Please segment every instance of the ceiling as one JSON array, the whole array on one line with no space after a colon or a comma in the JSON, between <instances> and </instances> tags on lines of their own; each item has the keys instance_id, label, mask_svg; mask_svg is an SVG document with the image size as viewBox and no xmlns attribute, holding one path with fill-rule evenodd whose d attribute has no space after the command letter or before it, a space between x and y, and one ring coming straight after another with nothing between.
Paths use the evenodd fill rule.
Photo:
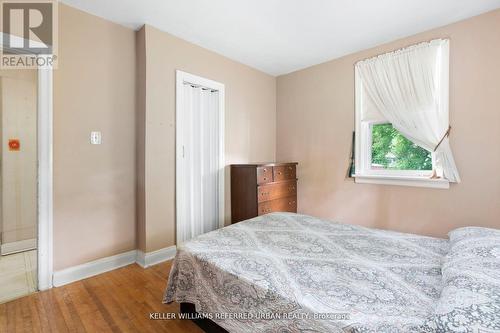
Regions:
<instances>
[{"instance_id":1,"label":"ceiling","mask_svg":"<svg viewBox=\"0 0 500 333\"><path fill-rule=\"evenodd\" d=\"M403 37L444 25L500 7L500 0L308 0L87 0L61 0L66 4L126 26L137 29L146 23L188 41L275 76L284 74Z\"/></svg>"}]
</instances>

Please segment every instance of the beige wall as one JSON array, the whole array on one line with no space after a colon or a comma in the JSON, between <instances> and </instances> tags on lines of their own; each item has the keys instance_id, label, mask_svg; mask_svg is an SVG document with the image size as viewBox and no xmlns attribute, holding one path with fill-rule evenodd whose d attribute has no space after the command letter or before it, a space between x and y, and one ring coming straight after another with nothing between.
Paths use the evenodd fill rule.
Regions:
<instances>
[{"instance_id":1,"label":"beige wall","mask_svg":"<svg viewBox=\"0 0 500 333\"><path fill-rule=\"evenodd\" d=\"M144 191L138 190L138 208L144 202L144 209L139 212L138 223L146 225L137 227L145 230L145 245L139 240L139 245L149 252L175 244L175 70L181 70L217 81L225 84L226 99L225 110L225 164L261 161L271 161L275 159L276 82L275 78L158 30L150 26L145 26L137 33L138 40L144 39L137 45L145 44L146 69L138 85L146 84L145 103L141 103L138 112L144 112L145 152L139 151L138 157L144 165ZM229 191L229 170L226 166L226 223L230 220Z\"/></svg>"},{"instance_id":2,"label":"beige wall","mask_svg":"<svg viewBox=\"0 0 500 333\"><path fill-rule=\"evenodd\" d=\"M348 223L439 236L444 236L453 228L469 225L500 227L500 175L498 171L500 164L500 93L499 89L500 67L500 9L477 17L325 63L277 78L277 159L298 161L299 195L299 211ZM461 184L451 186L449 190L428 189L379 185L357 184L344 178L348 167L352 133L354 126L354 73L353 66L356 61L422 41L443 37L451 40L450 102L451 142L462 180Z\"/></svg>"},{"instance_id":3,"label":"beige wall","mask_svg":"<svg viewBox=\"0 0 500 333\"><path fill-rule=\"evenodd\" d=\"M37 224L37 74L35 70L0 70L0 77L1 149L1 205L0 231L1 235L0 242L3 244L36 238ZM18 138L21 146L19 151L10 151L8 147L8 140Z\"/></svg>"},{"instance_id":4,"label":"beige wall","mask_svg":"<svg viewBox=\"0 0 500 333\"><path fill-rule=\"evenodd\" d=\"M54 269L57 270L126 251L135 249L135 42L135 31L60 4L59 9L59 63L54 75ZM102 131L102 145L91 145L88 139L92 130Z\"/></svg>"}]
</instances>

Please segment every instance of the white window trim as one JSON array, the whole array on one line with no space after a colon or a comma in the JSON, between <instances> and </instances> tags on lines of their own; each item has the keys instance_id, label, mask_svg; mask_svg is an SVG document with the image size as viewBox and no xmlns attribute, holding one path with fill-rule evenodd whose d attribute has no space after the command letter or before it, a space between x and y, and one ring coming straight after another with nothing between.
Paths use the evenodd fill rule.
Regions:
<instances>
[{"instance_id":1,"label":"white window trim","mask_svg":"<svg viewBox=\"0 0 500 333\"><path fill-rule=\"evenodd\" d=\"M449 182L445 179L430 179L432 171L410 170L375 170L371 169L371 127L373 124L386 123L386 121L361 121L361 115L363 103L362 96L363 91L361 82L357 69L355 69L355 173L354 177L356 183L407 186L449 189Z\"/></svg>"},{"instance_id":2,"label":"white window trim","mask_svg":"<svg viewBox=\"0 0 500 333\"><path fill-rule=\"evenodd\" d=\"M448 180L444 179L431 179L428 177L413 177L407 176L385 175L356 175L355 181L356 183L371 184L395 185L398 186L425 187L430 188L449 189L449 184Z\"/></svg>"}]
</instances>

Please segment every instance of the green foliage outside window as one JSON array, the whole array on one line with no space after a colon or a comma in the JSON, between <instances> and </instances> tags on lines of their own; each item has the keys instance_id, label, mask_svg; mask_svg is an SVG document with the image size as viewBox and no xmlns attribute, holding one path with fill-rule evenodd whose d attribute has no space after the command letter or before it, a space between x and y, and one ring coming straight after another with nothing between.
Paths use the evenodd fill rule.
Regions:
<instances>
[{"instance_id":1,"label":"green foliage outside window","mask_svg":"<svg viewBox=\"0 0 500 333\"><path fill-rule=\"evenodd\" d=\"M402 135L390 124L374 124L372 127L372 168L400 170L432 170L432 162L431 153L413 143Z\"/></svg>"}]
</instances>

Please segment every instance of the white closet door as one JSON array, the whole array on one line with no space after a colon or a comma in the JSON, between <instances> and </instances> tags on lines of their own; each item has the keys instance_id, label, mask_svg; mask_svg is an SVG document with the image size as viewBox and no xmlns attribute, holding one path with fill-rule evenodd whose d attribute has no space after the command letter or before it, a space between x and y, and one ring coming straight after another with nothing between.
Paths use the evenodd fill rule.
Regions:
<instances>
[{"instance_id":1,"label":"white closet door","mask_svg":"<svg viewBox=\"0 0 500 333\"><path fill-rule=\"evenodd\" d=\"M205 124L202 131L202 155L203 153L202 166L203 170L202 193L203 198L202 202L203 208L202 210L205 214L204 232L208 232L217 229L219 220L218 203L219 195L218 191L219 161L219 142L218 95L217 91L205 90L205 104L207 107L206 112L203 113L201 118L202 124Z\"/></svg>"},{"instance_id":2,"label":"white closet door","mask_svg":"<svg viewBox=\"0 0 500 333\"><path fill-rule=\"evenodd\" d=\"M202 234L217 229L219 218L219 153L219 119L218 92L210 89L194 86L190 84L183 84L183 105L181 115L177 122L177 129L183 132L179 134L182 141L183 152L179 170L176 172L181 173L177 191L179 203L177 212L178 244Z\"/></svg>"}]
</instances>

